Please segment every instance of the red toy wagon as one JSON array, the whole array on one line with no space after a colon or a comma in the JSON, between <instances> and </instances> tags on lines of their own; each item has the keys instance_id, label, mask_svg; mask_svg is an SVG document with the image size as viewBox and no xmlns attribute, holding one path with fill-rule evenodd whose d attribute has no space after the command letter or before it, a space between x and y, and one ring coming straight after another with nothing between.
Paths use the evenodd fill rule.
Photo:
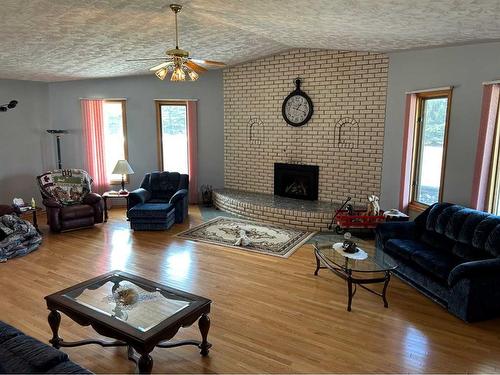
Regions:
<instances>
[{"instance_id":1,"label":"red toy wagon","mask_svg":"<svg viewBox=\"0 0 500 375\"><path fill-rule=\"evenodd\" d=\"M328 227L331 231L335 224L335 233L342 234L347 229L374 229L378 224L386 221L386 217L382 214L385 213L381 210L378 215L367 215L365 210L344 209L351 199L349 196L340 209L336 211Z\"/></svg>"}]
</instances>

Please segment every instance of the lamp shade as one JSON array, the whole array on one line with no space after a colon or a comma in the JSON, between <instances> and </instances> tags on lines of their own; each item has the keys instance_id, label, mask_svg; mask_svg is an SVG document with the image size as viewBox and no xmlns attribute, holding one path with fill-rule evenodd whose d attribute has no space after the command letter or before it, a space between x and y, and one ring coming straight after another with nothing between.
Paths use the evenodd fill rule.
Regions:
<instances>
[{"instance_id":1,"label":"lamp shade","mask_svg":"<svg viewBox=\"0 0 500 375\"><path fill-rule=\"evenodd\" d=\"M127 161L128 160L118 160L112 172L112 174L116 174L125 175L133 174L134 172Z\"/></svg>"}]
</instances>

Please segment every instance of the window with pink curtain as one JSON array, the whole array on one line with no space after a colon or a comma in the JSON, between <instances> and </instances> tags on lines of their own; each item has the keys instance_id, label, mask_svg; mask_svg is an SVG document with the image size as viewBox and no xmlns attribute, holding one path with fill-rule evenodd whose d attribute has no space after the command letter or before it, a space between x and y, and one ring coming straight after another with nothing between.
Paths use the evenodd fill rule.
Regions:
<instances>
[{"instance_id":1,"label":"window with pink curtain","mask_svg":"<svg viewBox=\"0 0 500 375\"><path fill-rule=\"evenodd\" d=\"M489 193L492 175L490 172L498 171L498 168L493 168L492 164L495 158L495 136L497 124L497 119L499 108L500 84L488 84L484 86L481 113L480 126L477 146L474 176L472 189L471 206L479 210L484 210L493 209L489 201Z\"/></svg>"},{"instance_id":2,"label":"window with pink curtain","mask_svg":"<svg viewBox=\"0 0 500 375\"><path fill-rule=\"evenodd\" d=\"M85 154L85 159L86 169L94 181L93 186L93 190L101 194L105 191L109 189L106 167L104 131L103 100L97 100L81 99L83 138Z\"/></svg>"}]
</instances>

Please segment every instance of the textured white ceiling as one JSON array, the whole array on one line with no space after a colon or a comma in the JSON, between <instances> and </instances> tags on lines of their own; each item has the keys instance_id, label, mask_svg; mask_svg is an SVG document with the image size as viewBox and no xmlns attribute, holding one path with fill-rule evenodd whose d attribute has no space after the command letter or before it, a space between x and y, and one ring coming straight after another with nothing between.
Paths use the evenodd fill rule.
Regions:
<instances>
[{"instance_id":1,"label":"textured white ceiling","mask_svg":"<svg viewBox=\"0 0 500 375\"><path fill-rule=\"evenodd\" d=\"M500 0L225 0L192 0L179 2L185 6L179 16L180 28L180 46L190 51L194 57L217 60L234 64L294 48L317 48L372 51L386 51L500 39ZM170 0L1 0L0 5L0 78L22 79L50 81L130 75L146 73L150 63L130 63L127 59L162 55L166 49L173 47L174 34L172 13L168 7Z\"/></svg>"}]
</instances>

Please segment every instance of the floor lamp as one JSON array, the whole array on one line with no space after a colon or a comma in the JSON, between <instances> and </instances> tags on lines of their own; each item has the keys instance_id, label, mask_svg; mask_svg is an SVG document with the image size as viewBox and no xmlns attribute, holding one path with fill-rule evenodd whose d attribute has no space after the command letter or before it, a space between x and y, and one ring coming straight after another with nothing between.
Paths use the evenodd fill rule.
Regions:
<instances>
[{"instance_id":1,"label":"floor lamp","mask_svg":"<svg viewBox=\"0 0 500 375\"><path fill-rule=\"evenodd\" d=\"M61 135L63 134L67 134L69 130L55 129L49 129L48 128L47 133L54 135L55 135L56 139L57 157L57 159L58 169L62 169L61 150L60 145Z\"/></svg>"}]
</instances>

